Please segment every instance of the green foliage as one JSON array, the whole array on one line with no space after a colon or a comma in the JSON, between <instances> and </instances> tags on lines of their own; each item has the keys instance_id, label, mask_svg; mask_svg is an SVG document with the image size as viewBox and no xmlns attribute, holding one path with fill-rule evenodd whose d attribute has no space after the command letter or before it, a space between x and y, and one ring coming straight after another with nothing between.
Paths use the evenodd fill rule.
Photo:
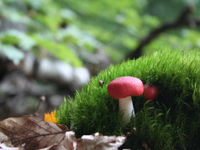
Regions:
<instances>
[{"instance_id":1,"label":"green foliage","mask_svg":"<svg viewBox=\"0 0 200 150\"><path fill-rule=\"evenodd\" d=\"M60 9L54 1L44 1L38 0L34 1L26 0L13 0L9 1L1 1L0 6L0 11L2 14L2 21L4 26L8 26L1 32L0 37L0 42L4 47L0 49L1 54L2 53L17 64L23 59L25 51L29 51L37 49L37 51L43 51L45 50L57 58L62 60L75 66L82 66L82 61L78 57L76 53L76 49L73 49L71 44L72 44L75 38L69 39L73 35L60 36L61 28L61 23L66 21L70 21L71 19L69 15L71 10L68 11L68 15L63 16L63 13L67 12L67 9L63 10ZM15 53L18 54L11 57L9 54L13 52L13 49L15 49ZM5 52L6 47L6 51L11 51L9 52ZM67 36L68 42L66 39ZM37 56L37 53L34 54ZM73 17L73 15L70 16Z\"/></svg>"},{"instance_id":2,"label":"green foliage","mask_svg":"<svg viewBox=\"0 0 200 150\"><path fill-rule=\"evenodd\" d=\"M135 126L136 131L132 133L128 140L127 146L128 145L135 149L142 149L142 143L146 143L152 149L195 149L195 147L199 147L200 137L198 133L200 129L199 125L200 119L200 80L199 76L200 72L199 65L200 53L195 51L188 52L188 51L163 50L163 51L156 52L150 56L144 56L136 60L128 61L116 66L111 66L106 70L91 80L89 84L82 88L82 90L77 92L75 98L65 102L57 111L56 115L60 124L65 124L76 131L77 136L99 132L104 134L113 135L111 134L119 135L126 134L127 131L131 132ZM121 76L132 76L140 78L144 84L148 84L157 86L159 90L159 94L154 102L147 103L143 96L137 97L132 97L136 113L136 117L132 119L128 125L124 126L121 113L118 110L118 101L109 96L107 90L107 85L114 79ZM104 85L99 85L99 80L104 80Z\"/></svg>"},{"instance_id":3,"label":"green foliage","mask_svg":"<svg viewBox=\"0 0 200 150\"><path fill-rule=\"evenodd\" d=\"M0 29L4 36L0 38L0 42L7 46L17 47L19 53L24 53L24 50L35 50L35 46L38 51L43 51L41 42L37 40L35 42L35 36L51 43L53 43L53 48L44 49L61 60L65 59L65 61L75 66L81 65L84 58L78 57L85 52L89 52L94 53L98 49L103 50L109 55L113 62L119 62L131 51L135 49L142 38L148 35L151 30L161 25L163 22L175 19L185 6L185 5L192 4L196 6L195 13L198 17L200 3L195 0L191 1L185 0L171 0L167 1L159 0L134 0L136 1L128 0L119 1L113 0L106 0L96 1L86 0L83 4L82 0L66 0L68 1L60 0L55 1L51 0L0 0L0 6L1 20ZM174 48L189 49L196 47L200 48L199 41L199 28L195 29L180 29L164 34L153 42L152 45L146 48L150 53L155 50L165 46ZM58 54L54 46L59 47L62 45L62 54ZM1 24L7 21L6 28L1 30ZM18 48L19 43L22 47ZM10 60L15 59L14 56Z\"/></svg>"},{"instance_id":4,"label":"green foliage","mask_svg":"<svg viewBox=\"0 0 200 150\"><path fill-rule=\"evenodd\" d=\"M167 33L164 33L159 36L158 39L149 44L149 45L145 47L143 54L152 54L153 51L157 51L157 50L165 48L166 50L167 48L170 49L191 50L196 49L194 48L198 49L200 45L200 41L199 36L200 38L200 33L195 30L193 30L184 28L177 31L174 30Z\"/></svg>"},{"instance_id":5,"label":"green foliage","mask_svg":"<svg viewBox=\"0 0 200 150\"><path fill-rule=\"evenodd\" d=\"M157 16L159 19L164 20L171 20L176 18L177 17L173 14L178 14L184 7L189 5L194 6L195 10L195 14L198 15L200 11L200 9L198 9L200 6L200 1L196 0L167 0L169 1L161 0L148 0L148 2L145 6L144 11L145 14L147 12L154 16ZM167 11L167 16L166 14Z\"/></svg>"},{"instance_id":6,"label":"green foliage","mask_svg":"<svg viewBox=\"0 0 200 150\"><path fill-rule=\"evenodd\" d=\"M82 63L76 56L67 46L62 43L56 43L52 41L40 39L39 38L35 38L35 39L40 46L40 48L45 49L46 49L52 54L61 60L65 62L73 64L77 67L82 65Z\"/></svg>"},{"instance_id":7,"label":"green foliage","mask_svg":"<svg viewBox=\"0 0 200 150\"><path fill-rule=\"evenodd\" d=\"M0 44L1 50L1 52L11 60L12 60L14 64L19 64L20 60L24 57L24 53L23 53L18 49L14 47L9 45L8 47L8 45L4 45Z\"/></svg>"}]
</instances>

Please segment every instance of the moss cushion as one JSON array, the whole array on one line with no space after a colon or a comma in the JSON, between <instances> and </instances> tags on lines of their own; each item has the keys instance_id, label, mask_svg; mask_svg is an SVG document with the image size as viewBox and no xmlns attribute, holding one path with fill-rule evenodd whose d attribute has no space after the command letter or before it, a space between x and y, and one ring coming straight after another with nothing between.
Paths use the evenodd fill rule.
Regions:
<instances>
[{"instance_id":1,"label":"moss cushion","mask_svg":"<svg viewBox=\"0 0 200 150\"><path fill-rule=\"evenodd\" d=\"M97 77L93 77L90 82L79 91L76 92L75 98L71 98L63 103L57 111L56 116L60 124L65 124L72 129L75 130L77 136L99 132L106 135L126 135L128 138L124 147L136 149L143 149L146 147L159 150L168 149L195 149L200 146L200 56L198 52L194 51L179 51L165 50L163 51L156 52L150 56L144 56L136 60L130 60L115 66L111 66L106 70L100 73ZM155 100L150 102L145 100L144 96L132 97L136 114L135 118L131 118L131 121L126 125L122 120L122 112L119 112L118 104L118 100L110 97L107 91L107 85L116 78L123 76L132 76L141 79L144 85L147 84L157 86L159 93Z\"/></svg>"}]
</instances>

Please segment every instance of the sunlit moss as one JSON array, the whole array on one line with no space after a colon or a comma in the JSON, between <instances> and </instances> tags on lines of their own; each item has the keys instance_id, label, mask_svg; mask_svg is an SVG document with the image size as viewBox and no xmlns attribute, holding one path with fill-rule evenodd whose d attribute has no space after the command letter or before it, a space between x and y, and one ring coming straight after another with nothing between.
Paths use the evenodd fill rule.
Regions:
<instances>
[{"instance_id":1,"label":"sunlit moss","mask_svg":"<svg viewBox=\"0 0 200 150\"><path fill-rule=\"evenodd\" d=\"M56 118L58 119L58 123L65 124L76 132L77 136L98 132L109 135L123 135L130 131L131 133L126 144L130 147L136 149L141 149L144 143L152 149L195 149L195 147L200 147L200 135L198 134L200 131L200 67L200 53L195 51L179 51L166 50L162 51L156 52L153 55L142 57L136 60L131 60L115 66L111 66L106 70L102 72L96 77L92 78L89 84L83 87L81 91L77 91L75 98L65 101L56 112ZM143 96L137 97L132 97L136 113L136 117L131 119L130 123L125 126L122 120L121 112L118 111L118 101L110 97L107 92L107 85L114 79L121 76L132 76L140 78L144 84L154 85L158 87L159 91L159 94L153 102L147 103ZM98 83L101 80L105 81L103 85ZM136 128L136 131L132 132L132 128Z\"/></svg>"}]
</instances>

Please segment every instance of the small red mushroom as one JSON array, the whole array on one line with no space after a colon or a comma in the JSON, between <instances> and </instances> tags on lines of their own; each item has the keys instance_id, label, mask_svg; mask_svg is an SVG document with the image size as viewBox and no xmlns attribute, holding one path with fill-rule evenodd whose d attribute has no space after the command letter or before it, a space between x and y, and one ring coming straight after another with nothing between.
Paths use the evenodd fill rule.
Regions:
<instances>
[{"instance_id":1,"label":"small red mushroom","mask_svg":"<svg viewBox=\"0 0 200 150\"><path fill-rule=\"evenodd\" d=\"M143 82L139 79L135 77L126 76L124 77L120 77L115 79L109 83L107 88L108 92L111 97L119 99L119 110L123 112L123 117L124 121L128 122L130 120L131 116L135 117L134 105L133 107L133 105L131 96L139 96L143 94L144 89Z\"/></svg>"},{"instance_id":2,"label":"small red mushroom","mask_svg":"<svg viewBox=\"0 0 200 150\"><path fill-rule=\"evenodd\" d=\"M144 95L145 99L152 100L154 100L158 94L158 88L157 87L153 85L154 86L145 85L144 88Z\"/></svg>"}]
</instances>

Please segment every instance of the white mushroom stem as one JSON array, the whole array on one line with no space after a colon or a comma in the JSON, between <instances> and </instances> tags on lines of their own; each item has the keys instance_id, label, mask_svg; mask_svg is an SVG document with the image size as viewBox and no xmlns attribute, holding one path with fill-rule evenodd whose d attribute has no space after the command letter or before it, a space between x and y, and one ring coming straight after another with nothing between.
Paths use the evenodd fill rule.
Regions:
<instances>
[{"instance_id":1,"label":"white mushroom stem","mask_svg":"<svg viewBox=\"0 0 200 150\"><path fill-rule=\"evenodd\" d=\"M126 123L130 121L131 116L135 117L135 113L133 105L131 96L127 96L129 97L121 98L119 100L119 109L122 113L123 111L123 118Z\"/></svg>"}]
</instances>

